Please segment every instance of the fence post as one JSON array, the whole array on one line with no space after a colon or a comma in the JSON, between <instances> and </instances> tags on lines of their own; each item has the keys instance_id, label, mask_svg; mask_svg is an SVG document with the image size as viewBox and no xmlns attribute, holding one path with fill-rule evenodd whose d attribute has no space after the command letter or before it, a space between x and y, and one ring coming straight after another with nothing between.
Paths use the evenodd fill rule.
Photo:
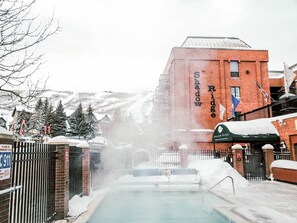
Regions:
<instances>
[{"instance_id":1,"label":"fence post","mask_svg":"<svg viewBox=\"0 0 297 223\"><path fill-rule=\"evenodd\" d=\"M235 170L237 170L240 175L244 177L244 170L243 155L242 146L239 144L237 144L231 147L233 154L233 166Z\"/></svg>"},{"instance_id":2,"label":"fence post","mask_svg":"<svg viewBox=\"0 0 297 223\"><path fill-rule=\"evenodd\" d=\"M55 213L56 211L55 220L67 218L66 217L69 210L69 146L67 138L63 136L58 136L53 138L47 143L56 145L57 158L56 163L55 189Z\"/></svg>"},{"instance_id":3,"label":"fence post","mask_svg":"<svg viewBox=\"0 0 297 223\"><path fill-rule=\"evenodd\" d=\"M187 168L188 166L188 147L186 145L182 145L179 147L180 157L180 164L181 168Z\"/></svg>"},{"instance_id":4,"label":"fence post","mask_svg":"<svg viewBox=\"0 0 297 223\"><path fill-rule=\"evenodd\" d=\"M264 158L266 173L266 177L270 179L271 172L270 167L271 164L274 160L274 155L273 150L274 152L274 147L270 144L265 144L262 148L264 154Z\"/></svg>"},{"instance_id":5,"label":"fence post","mask_svg":"<svg viewBox=\"0 0 297 223\"><path fill-rule=\"evenodd\" d=\"M75 147L82 148L83 157L82 158L82 191L85 196L88 196L90 193L90 147L88 143L86 142L81 142Z\"/></svg>"},{"instance_id":6,"label":"fence post","mask_svg":"<svg viewBox=\"0 0 297 223\"><path fill-rule=\"evenodd\" d=\"M10 222L9 210L10 202L10 193L12 192L8 192L11 187L12 187L11 182L11 177L12 173L11 172L12 168L11 163L11 159L13 143L13 135L8 131L2 127L0 127L0 223L6 223Z\"/></svg>"}]
</instances>

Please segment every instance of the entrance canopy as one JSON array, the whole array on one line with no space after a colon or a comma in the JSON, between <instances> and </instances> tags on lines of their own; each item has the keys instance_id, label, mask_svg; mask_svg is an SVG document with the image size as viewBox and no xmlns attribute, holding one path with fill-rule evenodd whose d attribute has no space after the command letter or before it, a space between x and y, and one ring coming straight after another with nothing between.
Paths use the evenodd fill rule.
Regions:
<instances>
[{"instance_id":1,"label":"entrance canopy","mask_svg":"<svg viewBox=\"0 0 297 223\"><path fill-rule=\"evenodd\" d=\"M280 140L278 131L271 122L269 118L267 119L261 119L246 121L238 121L224 122L220 123L215 127L212 140L213 143L226 142L254 142L267 141L272 142Z\"/></svg>"}]
</instances>

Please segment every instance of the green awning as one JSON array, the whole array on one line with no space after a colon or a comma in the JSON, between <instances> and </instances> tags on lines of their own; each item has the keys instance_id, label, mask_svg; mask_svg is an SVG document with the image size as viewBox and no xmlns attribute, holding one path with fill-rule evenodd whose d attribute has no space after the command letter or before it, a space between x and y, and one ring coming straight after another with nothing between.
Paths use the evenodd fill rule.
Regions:
<instances>
[{"instance_id":1,"label":"green awning","mask_svg":"<svg viewBox=\"0 0 297 223\"><path fill-rule=\"evenodd\" d=\"M270 142L279 141L280 139L278 134L276 130L272 124L270 123L273 127L269 126L263 130L259 131L260 127L255 126L255 131L251 131L251 124L250 126L248 122L227 122L225 123L221 123L217 125L214 131L212 141L213 143L228 142Z\"/></svg>"}]
</instances>

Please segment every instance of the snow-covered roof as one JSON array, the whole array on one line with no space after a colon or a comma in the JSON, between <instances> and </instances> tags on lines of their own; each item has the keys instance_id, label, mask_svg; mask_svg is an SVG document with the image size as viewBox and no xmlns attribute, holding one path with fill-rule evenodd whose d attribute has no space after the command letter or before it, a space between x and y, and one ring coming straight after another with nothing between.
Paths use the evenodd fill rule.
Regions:
<instances>
[{"instance_id":1,"label":"snow-covered roof","mask_svg":"<svg viewBox=\"0 0 297 223\"><path fill-rule=\"evenodd\" d=\"M269 71L268 74L269 74L269 78L272 79L280 79L284 77L284 72L282 71Z\"/></svg>"},{"instance_id":2,"label":"snow-covered roof","mask_svg":"<svg viewBox=\"0 0 297 223\"><path fill-rule=\"evenodd\" d=\"M258 119L246 121L234 121L226 122L222 123L234 134L243 135L247 135L266 134L274 134L279 135L278 131L277 130L271 122L271 119L264 118L262 119Z\"/></svg>"},{"instance_id":3,"label":"snow-covered roof","mask_svg":"<svg viewBox=\"0 0 297 223\"><path fill-rule=\"evenodd\" d=\"M264 119L259 119L247 121L243 121L223 122L218 124L215 128L212 141L215 143L220 142L250 142L259 141L272 142L279 141L279 134L277 130L272 123L272 120L268 118L262 118Z\"/></svg>"},{"instance_id":4,"label":"snow-covered roof","mask_svg":"<svg viewBox=\"0 0 297 223\"><path fill-rule=\"evenodd\" d=\"M193 36L188 36L187 38L182 45L182 47L199 48L215 48L238 49L242 48L243 49L251 49L251 47L243 41L241 39L232 37L213 37Z\"/></svg>"},{"instance_id":5,"label":"snow-covered roof","mask_svg":"<svg viewBox=\"0 0 297 223\"><path fill-rule=\"evenodd\" d=\"M90 147L87 141L84 140L82 141L76 145L76 147L81 148L90 148Z\"/></svg>"},{"instance_id":6,"label":"snow-covered roof","mask_svg":"<svg viewBox=\"0 0 297 223\"><path fill-rule=\"evenodd\" d=\"M11 132L0 126L0 135L7 135L12 136L13 134Z\"/></svg>"}]
</instances>

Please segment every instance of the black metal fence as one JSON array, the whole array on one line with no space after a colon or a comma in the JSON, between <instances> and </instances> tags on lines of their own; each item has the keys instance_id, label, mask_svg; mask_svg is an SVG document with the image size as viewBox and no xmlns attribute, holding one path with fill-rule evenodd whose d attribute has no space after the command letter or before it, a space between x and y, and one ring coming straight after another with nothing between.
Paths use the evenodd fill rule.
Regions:
<instances>
[{"instance_id":1,"label":"black metal fence","mask_svg":"<svg viewBox=\"0 0 297 223\"><path fill-rule=\"evenodd\" d=\"M135 152L132 158L133 166L134 167L138 165L143 165L155 167L159 168L166 167L164 168L171 167L180 167L180 152L176 151L164 150L159 150L151 151L141 150ZM201 150L197 151L189 151L188 156L188 161L203 160L209 160L219 158L217 159L222 159L226 162L230 163L231 166L233 166L233 155L231 150L221 150L217 151L209 150Z\"/></svg>"},{"instance_id":2,"label":"black metal fence","mask_svg":"<svg viewBox=\"0 0 297 223\"><path fill-rule=\"evenodd\" d=\"M10 216L12 223L29 223L52 222L55 214L55 173L56 159L55 146L46 144L28 143L23 143L15 142L12 154L12 185L17 186L22 186L21 189L11 193Z\"/></svg>"},{"instance_id":3,"label":"black metal fence","mask_svg":"<svg viewBox=\"0 0 297 223\"><path fill-rule=\"evenodd\" d=\"M290 151L274 151L274 159L277 160L291 160L291 155Z\"/></svg>"},{"instance_id":4,"label":"black metal fence","mask_svg":"<svg viewBox=\"0 0 297 223\"><path fill-rule=\"evenodd\" d=\"M82 156L83 156L81 148L74 147L70 147L69 154L69 199L71 199L74 195L78 195L82 193Z\"/></svg>"},{"instance_id":5,"label":"black metal fence","mask_svg":"<svg viewBox=\"0 0 297 223\"><path fill-rule=\"evenodd\" d=\"M297 111L297 96L294 97L286 98L274 103L261 107L245 113L238 115L235 117L228 119L228 121L245 121L257 119L262 118L267 118L279 116L287 114L296 113Z\"/></svg>"}]
</instances>

